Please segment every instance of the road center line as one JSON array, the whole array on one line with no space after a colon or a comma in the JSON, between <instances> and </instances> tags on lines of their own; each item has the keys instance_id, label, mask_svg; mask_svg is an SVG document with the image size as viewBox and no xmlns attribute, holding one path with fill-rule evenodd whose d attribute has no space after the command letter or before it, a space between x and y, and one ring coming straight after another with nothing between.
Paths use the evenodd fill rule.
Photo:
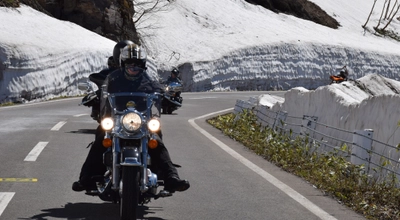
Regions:
<instances>
[{"instance_id":1,"label":"road center line","mask_svg":"<svg viewBox=\"0 0 400 220\"><path fill-rule=\"evenodd\" d=\"M214 99L219 97L195 97L193 98L188 98L186 99L192 100L205 99Z\"/></svg>"},{"instance_id":2,"label":"road center line","mask_svg":"<svg viewBox=\"0 0 400 220\"><path fill-rule=\"evenodd\" d=\"M8 204L11 200L13 197L15 193L13 192L0 192L0 216L1 216Z\"/></svg>"},{"instance_id":3,"label":"road center line","mask_svg":"<svg viewBox=\"0 0 400 220\"><path fill-rule=\"evenodd\" d=\"M24 160L25 161L36 161L36 160L39 155L49 142L39 142L30 152L26 157Z\"/></svg>"},{"instance_id":4,"label":"road center line","mask_svg":"<svg viewBox=\"0 0 400 220\"><path fill-rule=\"evenodd\" d=\"M246 166L258 174L266 180L285 193L290 197L296 201L301 205L320 218L324 220L338 220L332 216L310 201L302 195L293 189L276 178L272 175L245 158L216 138L200 127L195 123L195 120L205 118L214 115L234 110L231 108L220 111L211 113L188 120L191 125L209 139L226 152Z\"/></svg>"},{"instance_id":5,"label":"road center line","mask_svg":"<svg viewBox=\"0 0 400 220\"><path fill-rule=\"evenodd\" d=\"M38 179L34 178L0 178L0 182L38 182Z\"/></svg>"},{"instance_id":6,"label":"road center line","mask_svg":"<svg viewBox=\"0 0 400 220\"><path fill-rule=\"evenodd\" d=\"M62 121L58 123L52 128L51 129L52 131L56 131L60 130L61 127L67 123L67 121Z\"/></svg>"}]
</instances>

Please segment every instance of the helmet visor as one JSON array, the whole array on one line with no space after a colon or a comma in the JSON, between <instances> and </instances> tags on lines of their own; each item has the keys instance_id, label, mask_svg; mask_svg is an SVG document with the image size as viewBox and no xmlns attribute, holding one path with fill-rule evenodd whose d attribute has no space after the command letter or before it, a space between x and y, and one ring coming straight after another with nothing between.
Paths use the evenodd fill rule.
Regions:
<instances>
[{"instance_id":1,"label":"helmet visor","mask_svg":"<svg viewBox=\"0 0 400 220\"><path fill-rule=\"evenodd\" d=\"M141 49L138 45L134 44L133 45L129 45L125 47L121 50L120 56L121 60L125 62L125 60L131 59L135 59L139 60L142 59L146 59L146 55L147 56L144 50Z\"/></svg>"}]
</instances>

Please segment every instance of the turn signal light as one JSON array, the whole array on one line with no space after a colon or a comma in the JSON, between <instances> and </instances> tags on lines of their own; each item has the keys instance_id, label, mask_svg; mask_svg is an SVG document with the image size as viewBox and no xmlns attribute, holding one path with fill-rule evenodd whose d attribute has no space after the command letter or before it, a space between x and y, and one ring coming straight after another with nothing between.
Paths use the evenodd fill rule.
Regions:
<instances>
[{"instance_id":1,"label":"turn signal light","mask_svg":"<svg viewBox=\"0 0 400 220\"><path fill-rule=\"evenodd\" d=\"M112 140L109 138L104 138L102 142L103 146L106 148L108 148L112 146Z\"/></svg>"},{"instance_id":2,"label":"turn signal light","mask_svg":"<svg viewBox=\"0 0 400 220\"><path fill-rule=\"evenodd\" d=\"M154 139L150 139L148 143L148 147L151 149L153 149L157 148L158 144L157 140Z\"/></svg>"}]
</instances>

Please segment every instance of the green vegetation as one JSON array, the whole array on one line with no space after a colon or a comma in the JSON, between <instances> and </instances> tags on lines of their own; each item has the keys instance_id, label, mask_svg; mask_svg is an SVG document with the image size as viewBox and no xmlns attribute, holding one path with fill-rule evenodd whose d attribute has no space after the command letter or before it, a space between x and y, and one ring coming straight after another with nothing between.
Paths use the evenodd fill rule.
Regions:
<instances>
[{"instance_id":1,"label":"green vegetation","mask_svg":"<svg viewBox=\"0 0 400 220\"><path fill-rule=\"evenodd\" d=\"M400 190L397 188L398 180L393 176L385 180L373 179L364 173L364 167L352 164L342 157L336 152L324 154L317 153L318 146L310 143L307 137L304 138L300 137L293 139L288 135L274 131L270 128L266 128L259 125L253 112L249 111L245 111L238 115L228 114L207 120L208 123L219 129L226 135L239 142L267 160L282 168L284 170L301 177L315 186L326 194L331 196L369 219L400 219ZM348 151L347 146L343 146L341 150Z\"/></svg>"},{"instance_id":2,"label":"green vegetation","mask_svg":"<svg viewBox=\"0 0 400 220\"><path fill-rule=\"evenodd\" d=\"M63 99L73 98L78 97L84 97L85 95L84 93L83 95L67 96L61 96L48 99L44 100L41 100L41 102L48 101ZM0 107L10 106L22 104L19 102L14 102L8 101L10 102L0 103Z\"/></svg>"},{"instance_id":3,"label":"green vegetation","mask_svg":"<svg viewBox=\"0 0 400 220\"><path fill-rule=\"evenodd\" d=\"M4 103L0 103L0 107L9 106L15 105L15 103L11 102L6 102Z\"/></svg>"}]
</instances>

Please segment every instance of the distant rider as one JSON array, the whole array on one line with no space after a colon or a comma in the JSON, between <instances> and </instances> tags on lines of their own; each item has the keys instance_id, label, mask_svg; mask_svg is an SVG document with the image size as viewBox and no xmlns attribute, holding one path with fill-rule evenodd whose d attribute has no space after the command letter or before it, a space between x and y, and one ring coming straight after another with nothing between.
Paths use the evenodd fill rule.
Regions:
<instances>
[{"instance_id":1,"label":"distant rider","mask_svg":"<svg viewBox=\"0 0 400 220\"><path fill-rule=\"evenodd\" d=\"M343 81L347 81L349 74L349 73L346 66L344 66L341 70L338 76L344 79L343 80Z\"/></svg>"},{"instance_id":2,"label":"distant rider","mask_svg":"<svg viewBox=\"0 0 400 220\"><path fill-rule=\"evenodd\" d=\"M180 77L179 78L179 73L180 73L178 69L177 68L173 68L173 70L172 70L170 75L167 80L166 83L172 82L176 82L182 84L182 81Z\"/></svg>"},{"instance_id":3,"label":"distant rider","mask_svg":"<svg viewBox=\"0 0 400 220\"><path fill-rule=\"evenodd\" d=\"M340 83L344 81L347 81L348 79L349 73L346 66L343 66L338 75L332 75L330 76L331 82L330 84L335 83Z\"/></svg>"}]
</instances>

